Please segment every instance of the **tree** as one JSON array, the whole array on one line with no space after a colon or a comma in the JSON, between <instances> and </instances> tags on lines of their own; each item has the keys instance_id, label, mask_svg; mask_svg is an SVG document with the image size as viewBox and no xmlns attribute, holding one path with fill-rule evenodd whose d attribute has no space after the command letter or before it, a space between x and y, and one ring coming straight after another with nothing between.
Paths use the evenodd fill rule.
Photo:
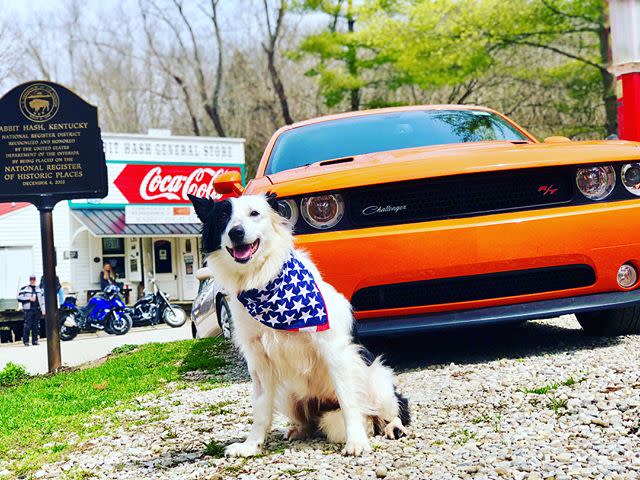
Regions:
<instances>
[{"instance_id":1,"label":"tree","mask_svg":"<svg viewBox=\"0 0 640 480\"><path fill-rule=\"evenodd\" d=\"M201 133L197 114L192 108L192 97L198 98L200 107L206 112L219 136L226 136L220 112L220 105L224 71L222 40L218 14L218 5L220 0L209 0L208 6L200 5L198 18L205 15L211 22L215 42L211 42L211 38L196 31L196 22L188 15L187 6L182 0L171 0L169 10L155 0L147 0L140 3L148 44L158 61L162 70L173 79L182 92L191 118L192 129L197 136ZM149 20L152 15L167 29L162 30L154 35L149 27ZM215 69L211 79L207 67L212 63L207 60L208 54L215 57ZM171 42L165 44L166 50L160 50L159 45L164 45L159 36L171 35ZM194 84L189 83L184 77L185 72L192 73ZM195 90L192 95L191 89Z\"/></svg>"},{"instance_id":2,"label":"tree","mask_svg":"<svg viewBox=\"0 0 640 480\"><path fill-rule=\"evenodd\" d=\"M276 51L276 46L282 29L282 25L287 9L287 0L280 0L274 22L272 22L270 10L267 0L263 0L264 9L268 36L268 41L261 43L266 54L268 69L272 85L278 98L281 108L283 117L286 124L292 124L293 120L291 116L287 96L285 90L275 63Z\"/></svg>"},{"instance_id":3,"label":"tree","mask_svg":"<svg viewBox=\"0 0 640 480\"><path fill-rule=\"evenodd\" d=\"M353 0L304 0L297 8L302 12L320 12L329 17L325 31L306 36L302 41L297 52L292 56L299 60L305 57L313 57L316 61L315 65L306 71L306 75L319 78L319 87L327 106L334 107L341 103L348 94L350 110L359 110L362 102L362 92L365 87L375 86L376 82L367 75L367 71L379 68L385 61L356 31L355 27L358 15L363 6L355 6Z\"/></svg>"},{"instance_id":4,"label":"tree","mask_svg":"<svg viewBox=\"0 0 640 480\"><path fill-rule=\"evenodd\" d=\"M432 89L447 85L462 92L457 101L464 101L483 84L482 80L490 73L498 77L510 76L519 81L531 81L530 73L525 66L513 67L512 57L524 56L531 64L532 57L544 56L544 68L538 68L536 73L549 79L553 78L570 91L592 79L587 71L595 71L600 77L600 87L605 119L604 129L608 135L617 131L617 100L613 90L614 78L607 70L609 59L609 34L605 0L481 0L398 0L392 14L380 17L377 11L366 19L363 34L371 45L391 59L398 85L416 85L423 89ZM380 1L371 0L373 6Z\"/></svg>"},{"instance_id":5,"label":"tree","mask_svg":"<svg viewBox=\"0 0 640 480\"><path fill-rule=\"evenodd\" d=\"M499 46L526 46L549 52L574 62L587 69L596 69L601 80L601 93L605 111L605 130L608 135L617 133L618 124L617 115L617 98L615 92L615 78L607 69L611 61L610 32L606 0L539 0L528 6L527 21L510 31L505 30L501 33L492 32L492 36Z\"/></svg>"}]
</instances>

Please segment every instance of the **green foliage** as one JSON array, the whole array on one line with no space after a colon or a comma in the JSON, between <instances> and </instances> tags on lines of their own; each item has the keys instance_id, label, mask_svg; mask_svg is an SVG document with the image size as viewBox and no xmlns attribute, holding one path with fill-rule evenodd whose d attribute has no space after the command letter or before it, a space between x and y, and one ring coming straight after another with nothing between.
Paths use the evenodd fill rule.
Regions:
<instances>
[{"instance_id":1,"label":"green foliage","mask_svg":"<svg viewBox=\"0 0 640 480\"><path fill-rule=\"evenodd\" d=\"M19 384L29 376L27 372L23 366L10 362L8 362L4 368L4 369L0 371L0 387L7 387Z\"/></svg>"},{"instance_id":2,"label":"green foliage","mask_svg":"<svg viewBox=\"0 0 640 480\"><path fill-rule=\"evenodd\" d=\"M312 58L315 64L305 72L307 76L318 78L319 91L328 107L335 107L342 103L349 94L351 98L351 110L359 110L361 90L377 82L372 77L370 72L377 72L389 59L370 44L366 36L361 35L354 27L361 15L365 15L371 6L365 3L340 0L307 0L298 3L298 10L304 12L321 12L328 16L326 30L306 36L301 42L297 51L291 52L290 58L297 60ZM375 1L378 10L391 12L394 1Z\"/></svg>"},{"instance_id":3,"label":"green foliage","mask_svg":"<svg viewBox=\"0 0 640 480\"><path fill-rule=\"evenodd\" d=\"M616 121L610 110L603 109L604 99L611 102L613 84L606 68L607 59L603 58L606 4L605 0L400 0L363 0L359 2L319 0L297 2L298 11L323 12L329 20L325 30L306 36L290 58L315 60L306 75L317 79L320 92L329 108L343 105L347 97L356 93L358 101L372 108L406 102L408 87L416 103L421 96L433 104L434 95L438 102L468 102L489 103L486 98L493 99L495 106L512 114L516 112L544 125L543 132L579 136L603 136L605 120L610 132ZM345 26L350 18L357 27L350 30ZM405 88L405 96L392 93Z\"/></svg>"},{"instance_id":4,"label":"green foliage","mask_svg":"<svg viewBox=\"0 0 640 480\"><path fill-rule=\"evenodd\" d=\"M122 354L129 353L137 349L138 347L137 345L129 344L125 344L114 348L111 353L114 354Z\"/></svg>"},{"instance_id":5,"label":"green foliage","mask_svg":"<svg viewBox=\"0 0 640 480\"><path fill-rule=\"evenodd\" d=\"M224 456L225 445L213 440L205 445L204 454L216 458L223 458Z\"/></svg>"},{"instance_id":6,"label":"green foliage","mask_svg":"<svg viewBox=\"0 0 640 480\"><path fill-rule=\"evenodd\" d=\"M183 340L166 344L154 343L141 346L129 354L112 356L99 366L78 370L62 372L52 376L37 376L2 389L0 402L0 461L7 461L14 473L25 475L37 468L42 462L54 460L67 450L67 440L71 434L79 440L98 434L104 429L109 419L107 414L110 408L131 408L131 403L139 396L156 391L168 382L181 380L184 373L195 370L205 371L214 374L220 373L225 364L224 354L229 346L220 339ZM151 415L161 418L162 412L151 411ZM118 422L117 417L112 417L110 422Z\"/></svg>"}]
</instances>

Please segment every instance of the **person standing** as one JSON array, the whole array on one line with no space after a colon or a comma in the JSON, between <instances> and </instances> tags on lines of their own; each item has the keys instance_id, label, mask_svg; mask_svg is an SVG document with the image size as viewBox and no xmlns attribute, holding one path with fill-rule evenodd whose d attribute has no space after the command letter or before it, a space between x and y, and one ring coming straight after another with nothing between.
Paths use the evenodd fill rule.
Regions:
<instances>
[{"instance_id":1,"label":"person standing","mask_svg":"<svg viewBox=\"0 0 640 480\"><path fill-rule=\"evenodd\" d=\"M57 294L58 306L62 305L64 301L64 293L58 276L56 274L56 290ZM43 297L46 295L45 290L44 284L45 280L44 279L44 275L41 277L39 285L42 293Z\"/></svg>"},{"instance_id":2,"label":"person standing","mask_svg":"<svg viewBox=\"0 0 640 480\"><path fill-rule=\"evenodd\" d=\"M41 314L45 314L44 305L44 300L41 289L36 283L37 277L31 274L29 285L22 287L19 291L17 299L22 305L24 316L23 341L25 346L29 346L29 336L31 331L32 345L38 345L38 339Z\"/></svg>"}]
</instances>

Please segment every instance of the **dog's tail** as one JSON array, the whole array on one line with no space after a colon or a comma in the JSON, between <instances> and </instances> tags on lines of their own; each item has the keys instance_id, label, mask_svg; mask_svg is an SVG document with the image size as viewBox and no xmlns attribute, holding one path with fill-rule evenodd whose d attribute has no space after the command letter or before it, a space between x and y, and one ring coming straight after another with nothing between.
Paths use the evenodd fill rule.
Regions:
<instances>
[{"instance_id":1,"label":"dog's tail","mask_svg":"<svg viewBox=\"0 0 640 480\"><path fill-rule=\"evenodd\" d=\"M401 421L403 426L409 426L411 422L410 411L408 402L407 398L397 391L397 390L394 386L394 393L396 397L398 403L399 413L398 415Z\"/></svg>"},{"instance_id":2,"label":"dog's tail","mask_svg":"<svg viewBox=\"0 0 640 480\"><path fill-rule=\"evenodd\" d=\"M392 371L389 367L385 366L381 357L380 356L376 357L364 346L359 346L359 355L367 366L376 370L376 385L382 385L389 384L393 385L393 375ZM393 386L393 391L398 408L398 414L403 426L409 426L411 421L408 400L405 396L398 392L397 388Z\"/></svg>"}]
</instances>

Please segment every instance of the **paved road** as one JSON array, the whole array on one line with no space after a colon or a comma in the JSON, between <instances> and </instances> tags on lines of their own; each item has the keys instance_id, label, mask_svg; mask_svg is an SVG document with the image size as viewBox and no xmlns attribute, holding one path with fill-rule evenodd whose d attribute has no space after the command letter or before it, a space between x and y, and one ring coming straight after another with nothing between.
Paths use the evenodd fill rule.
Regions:
<instances>
[{"instance_id":1,"label":"paved road","mask_svg":"<svg viewBox=\"0 0 640 480\"><path fill-rule=\"evenodd\" d=\"M129 333L123 336L109 335L103 332L92 334L82 334L72 341L62 343L62 363L67 366L74 366L103 357L116 347L126 344L140 344L156 342L164 342L191 338L190 322L187 322L183 327L174 329L164 325L160 325L153 327L144 327L132 329ZM39 345L26 347L22 343L6 344L0 345L0 369L4 368L7 362L11 362L23 365L32 374L46 373L47 369L47 359L46 340L42 339Z\"/></svg>"}]
</instances>

